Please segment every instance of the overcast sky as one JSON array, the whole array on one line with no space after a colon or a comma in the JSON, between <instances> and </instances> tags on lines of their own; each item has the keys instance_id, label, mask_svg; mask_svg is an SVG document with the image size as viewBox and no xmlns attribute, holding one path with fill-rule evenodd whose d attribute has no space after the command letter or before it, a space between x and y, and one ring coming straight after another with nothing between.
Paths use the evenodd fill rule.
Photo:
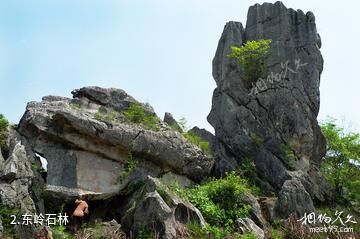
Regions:
<instances>
[{"instance_id":1,"label":"overcast sky","mask_svg":"<svg viewBox=\"0 0 360 239\"><path fill-rule=\"evenodd\" d=\"M111 0L9 0L0 2L0 112L6 115L13 123L17 123L23 114L27 101L39 101L43 95L53 95L70 96L72 90L83 86L120 87L139 100L151 103L161 118L166 110L170 112L177 118L184 116L188 119L190 125L212 129L205 119L211 108L211 99L215 84L211 74L211 64L224 24L229 21L242 21L245 25L248 7L258 1L234 0L133 0L129 1ZM315 14L318 31L322 38L322 53L325 61L323 73L321 77L321 107L319 119L324 119L328 115L351 122L353 128L359 129L360 123L360 83L359 78L360 32L358 11L360 4L359 0L338 1L291 0L283 1L286 6L306 12L311 11Z\"/></svg>"}]
</instances>

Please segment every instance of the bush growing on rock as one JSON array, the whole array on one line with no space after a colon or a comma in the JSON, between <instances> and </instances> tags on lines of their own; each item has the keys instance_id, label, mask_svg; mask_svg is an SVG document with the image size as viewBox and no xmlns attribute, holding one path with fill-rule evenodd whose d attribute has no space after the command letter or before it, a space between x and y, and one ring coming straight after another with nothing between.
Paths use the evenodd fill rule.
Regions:
<instances>
[{"instance_id":1,"label":"bush growing on rock","mask_svg":"<svg viewBox=\"0 0 360 239\"><path fill-rule=\"evenodd\" d=\"M210 155L212 154L210 147L210 145L208 141L204 139L200 136L189 130L190 127L188 126L187 121L185 117L181 117L177 122L177 123L180 128L180 130L178 130L189 142L199 147L205 154ZM177 130L176 127L175 130Z\"/></svg>"},{"instance_id":2,"label":"bush growing on rock","mask_svg":"<svg viewBox=\"0 0 360 239\"><path fill-rule=\"evenodd\" d=\"M202 185L197 185L196 187L187 189L181 189L179 185L175 183L171 188L178 195L188 200L199 209L207 222L209 223L210 227L200 230L201 231L189 228L196 231L195 235L204 233L204 230L215 236L215 238L223 238L227 235L235 232L234 222L239 218L248 217L251 206L241 202L241 198L245 193L249 193L251 190L246 181L234 172L230 172L225 178L219 179L213 179Z\"/></svg>"},{"instance_id":3,"label":"bush growing on rock","mask_svg":"<svg viewBox=\"0 0 360 239\"><path fill-rule=\"evenodd\" d=\"M182 135L190 142L198 146L205 154L210 155L211 155L211 151L209 146L209 142L194 133L190 132L183 132Z\"/></svg>"},{"instance_id":4,"label":"bush growing on rock","mask_svg":"<svg viewBox=\"0 0 360 239\"><path fill-rule=\"evenodd\" d=\"M141 125L146 129L157 131L159 130L159 125L160 119L155 115L147 113L144 108L140 103L132 103L129 108L125 111L123 113L126 119L130 122Z\"/></svg>"},{"instance_id":5,"label":"bush growing on rock","mask_svg":"<svg viewBox=\"0 0 360 239\"><path fill-rule=\"evenodd\" d=\"M270 47L271 39L266 40L263 39L255 41L256 40L248 41L241 47L233 46L231 48L231 52L228 57L235 59L240 66L244 73L244 79L248 82L254 82L260 78L264 77L266 73L266 68L264 62L265 58L268 54Z\"/></svg>"},{"instance_id":6,"label":"bush growing on rock","mask_svg":"<svg viewBox=\"0 0 360 239\"><path fill-rule=\"evenodd\" d=\"M4 236L11 235L13 235L15 231L13 230L15 229L13 225L11 223L13 219L10 215L14 215L18 216L19 212L19 210L13 207L7 206L0 203L0 222L2 222Z\"/></svg>"},{"instance_id":7,"label":"bush growing on rock","mask_svg":"<svg viewBox=\"0 0 360 239\"><path fill-rule=\"evenodd\" d=\"M8 129L9 123L7 119L1 114L0 115L0 149L1 147L3 154L7 149L7 141Z\"/></svg>"},{"instance_id":8,"label":"bush growing on rock","mask_svg":"<svg viewBox=\"0 0 360 239\"><path fill-rule=\"evenodd\" d=\"M99 120L110 122L113 122L117 119L115 118L119 115L114 111L113 111L105 113L98 111L99 112L95 113L95 118Z\"/></svg>"}]
</instances>

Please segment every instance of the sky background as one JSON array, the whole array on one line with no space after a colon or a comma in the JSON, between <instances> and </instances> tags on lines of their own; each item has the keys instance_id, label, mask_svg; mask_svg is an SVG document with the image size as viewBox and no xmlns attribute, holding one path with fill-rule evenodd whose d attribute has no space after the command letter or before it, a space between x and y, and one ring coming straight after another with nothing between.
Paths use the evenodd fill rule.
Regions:
<instances>
[{"instance_id":1,"label":"sky background","mask_svg":"<svg viewBox=\"0 0 360 239\"><path fill-rule=\"evenodd\" d=\"M186 117L191 126L198 126L213 130L205 118L210 111L212 94L216 85L212 77L212 60L225 23L229 21L241 21L245 25L248 7L260 1L232 0L133 0L129 1L111 0L9 0L0 2L0 110L12 123L17 123L24 112L27 101L40 101L43 95L57 95L71 97L71 90L85 86L115 87L123 89L140 101L149 102L161 118L167 110L177 118ZM325 61L323 73L321 77L321 107L318 119L322 120L328 115L345 121L347 126L358 131L360 127L360 83L359 78L360 32L358 12L360 5L358 0L337 1L290 0L282 2L288 7L315 13L317 27L322 39L322 53Z\"/></svg>"}]
</instances>

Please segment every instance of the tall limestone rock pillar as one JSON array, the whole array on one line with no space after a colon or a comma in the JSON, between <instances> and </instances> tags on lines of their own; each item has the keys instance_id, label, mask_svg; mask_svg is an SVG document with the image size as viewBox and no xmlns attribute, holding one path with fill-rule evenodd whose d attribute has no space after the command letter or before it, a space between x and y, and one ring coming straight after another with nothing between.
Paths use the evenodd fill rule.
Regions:
<instances>
[{"instance_id":1,"label":"tall limestone rock pillar","mask_svg":"<svg viewBox=\"0 0 360 239\"><path fill-rule=\"evenodd\" d=\"M261 5L257 4L249 8L245 29L240 22L230 22L225 25L213 62L213 76L217 85L213 95L213 104L208 120L215 129L216 137L219 143L216 154L217 160L214 172L218 175L222 175L227 171L236 169L243 163L248 160L255 162L258 182L266 190L278 193L279 215L286 216L293 212L300 214L314 209L313 204L326 201L329 192L328 187L319 174L319 163L325 153L326 145L325 139L320 130L317 120L320 102L319 86L321 73L323 69L323 59L320 52L321 41L316 29L314 13L310 12L306 13L286 8L280 1L274 4L266 3ZM227 57L231 46L239 46L250 40L272 39L271 48L265 62L267 69L267 77L248 84L243 79L243 69L233 60Z\"/></svg>"}]
</instances>

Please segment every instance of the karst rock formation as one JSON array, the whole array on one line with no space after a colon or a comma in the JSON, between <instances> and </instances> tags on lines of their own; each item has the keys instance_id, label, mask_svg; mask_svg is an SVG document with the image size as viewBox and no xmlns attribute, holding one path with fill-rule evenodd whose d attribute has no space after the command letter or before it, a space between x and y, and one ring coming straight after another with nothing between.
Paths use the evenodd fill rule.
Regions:
<instances>
[{"instance_id":1,"label":"karst rock formation","mask_svg":"<svg viewBox=\"0 0 360 239\"><path fill-rule=\"evenodd\" d=\"M254 174L253 179L268 197L257 198L250 194L244 195L243 202L251 206L251 218L239 219L239 225L244 228L255 228L260 239L264 237L263 229L275 218L285 218L294 213L299 216L313 211L316 206L327 202L332 196L331 189L319 173L320 162L325 153L326 143L317 121L320 104L320 77L323 67L323 59L320 52L321 40L316 28L314 14L286 8L281 2L250 6L245 27L239 22L227 22L220 39L213 62L213 76L217 85L213 94L212 107L207 119L216 131L214 135L206 130L195 127L190 131L209 141L213 155L208 155L182 135L182 129L170 113L166 113L163 121L158 118L156 130L128 121L123 113L133 105L140 105L147 115L157 116L150 105L139 102L123 90L94 87L83 87L72 92L73 97L46 96L39 102L29 102L22 118L16 129L9 129L8 147L0 152L0 205L17 209L17 214L68 211L72 208L74 199L80 194L88 196L91 209L91 221L109 221L115 219L126 232L135 232L146 225L160 232L160 238L170 239L177 238L179 225L185 225L190 222L206 223L199 210L191 204L172 193L167 184L176 180L182 186L191 186L204 181L210 177L223 177L227 172L241 170L244 165L253 165ZM243 81L244 70L228 55L232 46L242 46L247 40L272 39L271 47L265 62L268 76L251 83ZM32 238L37 228L33 226L15 225L16 238ZM46 173L41 170L40 156L46 159L48 164ZM2 225L0 216L0 237Z\"/></svg>"},{"instance_id":2,"label":"karst rock formation","mask_svg":"<svg viewBox=\"0 0 360 239\"><path fill-rule=\"evenodd\" d=\"M278 214L286 216L294 212L299 214L314 210L314 203L321 203L331 197L329 187L319 174L319 164L326 151L326 143L317 121L320 103L320 95L319 91L320 77L323 67L323 59L320 51L321 39L316 29L315 18L312 12L305 13L300 10L287 9L280 1L274 4L266 3L261 5L257 4L249 8L245 27L239 22L228 22L225 26L213 60L213 76L216 82L217 86L213 94L212 107L208 120L215 130L215 136L211 140L217 152L214 174L221 175L228 171L235 170L242 164L250 161L255 163L257 176L256 181L267 191L279 194L278 207ZM249 85L242 79L243 71L236 62L228 57L232 46L242 46L247 40L272 39L271 46L265 62L268 76Z\"/></svg>"}]
</instances>

